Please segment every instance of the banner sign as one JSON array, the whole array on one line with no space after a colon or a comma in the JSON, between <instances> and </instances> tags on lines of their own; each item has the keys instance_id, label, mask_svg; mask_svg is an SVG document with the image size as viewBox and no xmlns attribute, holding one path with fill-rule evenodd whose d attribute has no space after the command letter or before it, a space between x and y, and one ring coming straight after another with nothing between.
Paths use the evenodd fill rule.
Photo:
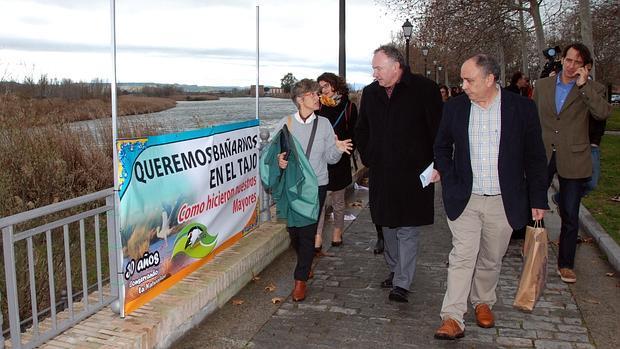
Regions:
<instances>
[{"instance_id":1,"label":"banner sign","mask_svg":"<svg viewBox=\"0 0 620 349\"><path fill-rule=\"evenodd\" d=\"M258 119L231 124L221 125L200 130L136 139L126 139L117 141L119 164L120 228L123 247L123 264L121 268L124 277L125 299L124 307L127 314L139 307L211 259L215 254L231 245L256 226L258 222L258 160L259 156Z\"/></svg>"}]
</instances>

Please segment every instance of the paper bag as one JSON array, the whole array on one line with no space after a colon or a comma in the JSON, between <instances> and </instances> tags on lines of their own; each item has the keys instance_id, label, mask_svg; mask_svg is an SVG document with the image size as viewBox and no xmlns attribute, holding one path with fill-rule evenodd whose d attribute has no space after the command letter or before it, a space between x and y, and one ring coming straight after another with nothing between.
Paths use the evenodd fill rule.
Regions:
<instances>
[{"instance_id":1,"label":"paper bag","mask_svg":"<svg viewBox=\"0 0 620 349\"><path fill-rule=\"evenodd\" d=\"M518 288L513 306L518 309L526 311L532 311L536 303L543 291L545 287L547 272L548 246L548 239L546 229L540 226L540 221L536 221L535 227L527 226L523 252L524 264Z\"/></svg>"}]
</instances>

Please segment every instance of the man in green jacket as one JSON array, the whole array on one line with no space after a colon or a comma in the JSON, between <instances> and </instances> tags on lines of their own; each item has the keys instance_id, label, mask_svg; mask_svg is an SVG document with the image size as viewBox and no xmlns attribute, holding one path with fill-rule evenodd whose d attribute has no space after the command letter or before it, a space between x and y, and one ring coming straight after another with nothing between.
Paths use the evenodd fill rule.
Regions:
<instances>
[{"instance_id":1,"label":"man in green jacket","mask_svg":"<svg viewBox=\"0 0 620 349\"><path fill-rule=\"evenodd\" d=\"M562 221L559 245L557 272L565 283L576 283L576 275L574 271L574 264L579 224L578 219L580 203L584 184L592 175L592 166L589 136L589 119L590 115L597 120L606 120L611 112L611 106L607 103L605 87L601 84L588 79L593 60L589 49L581 43L573 43L565 48L562 55L562 70L555 76L537 80L534 97L538 109L548 162L548 182L550 186L553 176L557 173L560 187L559 206Z\"/></svg>"}]
</instances>

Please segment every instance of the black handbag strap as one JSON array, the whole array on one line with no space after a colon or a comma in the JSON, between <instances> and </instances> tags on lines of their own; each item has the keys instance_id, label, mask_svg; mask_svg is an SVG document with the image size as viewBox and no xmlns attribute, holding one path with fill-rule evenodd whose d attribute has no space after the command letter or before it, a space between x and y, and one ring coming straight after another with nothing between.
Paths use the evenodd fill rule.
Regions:
<instances>
[{"instance_id":1,"label":"black handbag strap","mask_svg":"<svg viewBox=\"0 0 620 349\"><path fill-rule=\"evenodd\" d=\"M306 152L306 154L305 154L309 161L310 158L309 158L311 151L313 143L318 125L318 116L315 115L315 119L313 122L312 130L310 136Z\"/></svg>"}]
</instances>

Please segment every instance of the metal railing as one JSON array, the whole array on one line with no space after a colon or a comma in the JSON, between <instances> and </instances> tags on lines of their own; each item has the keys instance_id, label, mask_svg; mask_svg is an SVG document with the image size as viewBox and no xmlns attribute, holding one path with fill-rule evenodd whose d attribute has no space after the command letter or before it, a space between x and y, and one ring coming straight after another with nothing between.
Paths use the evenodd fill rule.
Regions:
<instances>
[{"instance_id":1,"label":"metal railing","mask_svg":"<svg viewBox=\"0 0 620 349\"><path fill-rule=\"evenodd\" d=\"M12 348L33 348L52 338L108 305L119 298L119 287L123 287L117 281L118 264L117 259L118 249L121 243L113 232L115 227L114 198L113 187L101 191L0 219L0 229L2 233L5 279L6 277L6 302L8 307L10 340L8 345ZM22 254L17 257L27 258L27 268L25 282L29 285L20 288L28 290L29 296L20 303L16 254L16 244L26 244L26 256ZM45 309L38 310L42 288L38 288L36 267L40 267L36 261L46 260L43 273L47 275L48 297ZM264 190L259 179L260 224L271 219L271 207L274 203L270 194ZM72 247L70 235L71 226L78 224L80 273L72 272L72 264L71 254L77 252ZM99 216L106 215L105 229L107 237L108 275L103 277L101 253L101 225ZM96 273L96 283L88 284L89 270L87 261L86 244L94 239ZM38 220L55 215L67 210L76 210L80 212L48 223L38 225ZM20 319L20 304L30 302L30 316ZM269 134L268 130L261 130L261 152L268 142ZM53 238L63 239L62 253L54 249ZM74 275L81 276L81 290L74 292ZM56 286L57 272L65 274L64 283ZM65 256L61 262L65 270L56 270L54 261ZM4 330L0 339L0 349L5 349ZM0 308L0 329L4 329L4 319ZM36 250L45 250L45 256L39 256ZM20 231L20 227L29 224L34 226ZM105 199L105 205L95 205ZM87 221L92 219L92 223L87 228ZM39 244L39 240L44 240L44 247ZM61 295L61 300L57 300L57 295Z\"/></svg>"},{"instance_id":2,"label":"metal railing","mask_svg":"<svg viewBox=\"0 0 620 349\"><path fill-rule=\"evenodd\" d=\"M33 348L52 338L108 305L118 298L118 285L115 281L104 284L100 215L105 215L105 225L107 238L108 274L105 279L116 280L118 268L117 263L117 249L120 244L113 233L115 224L114 203L114 192L112 188L0 219L0 229L2 233L5 279L6 277L6 302L8 307L10 340L10 348ZM86 210L51 222L37 225L44 217L56 216L67 210L80 210L80 206L89 206ZM79 260L80 269L76 272L72 272L72 254L79 250ZM18 286L17 260L24 260L27 267L18 277L23 280ZM25 308L29 302L31 316L25 321L20 320L20 309ZM46 290L48 308L39 311L39 299ZM96 267L90 269L87 261L87 243L91 245L89 251ZM63 308L58 308L57 294L66 294ZM74 293L74 276L81 280L81 290ZM21 230L21 226L34 223L35 226ZM0 337L0 349L4 348L4 337ZM97 280L93 285L89 285L89 277ZM1 310L0 312L0 324L4 324ZM64 272L64 282L55 283L60 280ZM64 266L64 270L58 270L57 265ZM46 275L46 282L41 280L42 275ZM79 245L79 249L70 248L75 245ZM23 328L29 325L28 329L22 333ZM94 246L95 256L91 255ZM22 249L25 241L25 253ZM57 242L62 238L63 244ZM30 293L24 297L24 292Z\"/></svg>"}]
</instances>

